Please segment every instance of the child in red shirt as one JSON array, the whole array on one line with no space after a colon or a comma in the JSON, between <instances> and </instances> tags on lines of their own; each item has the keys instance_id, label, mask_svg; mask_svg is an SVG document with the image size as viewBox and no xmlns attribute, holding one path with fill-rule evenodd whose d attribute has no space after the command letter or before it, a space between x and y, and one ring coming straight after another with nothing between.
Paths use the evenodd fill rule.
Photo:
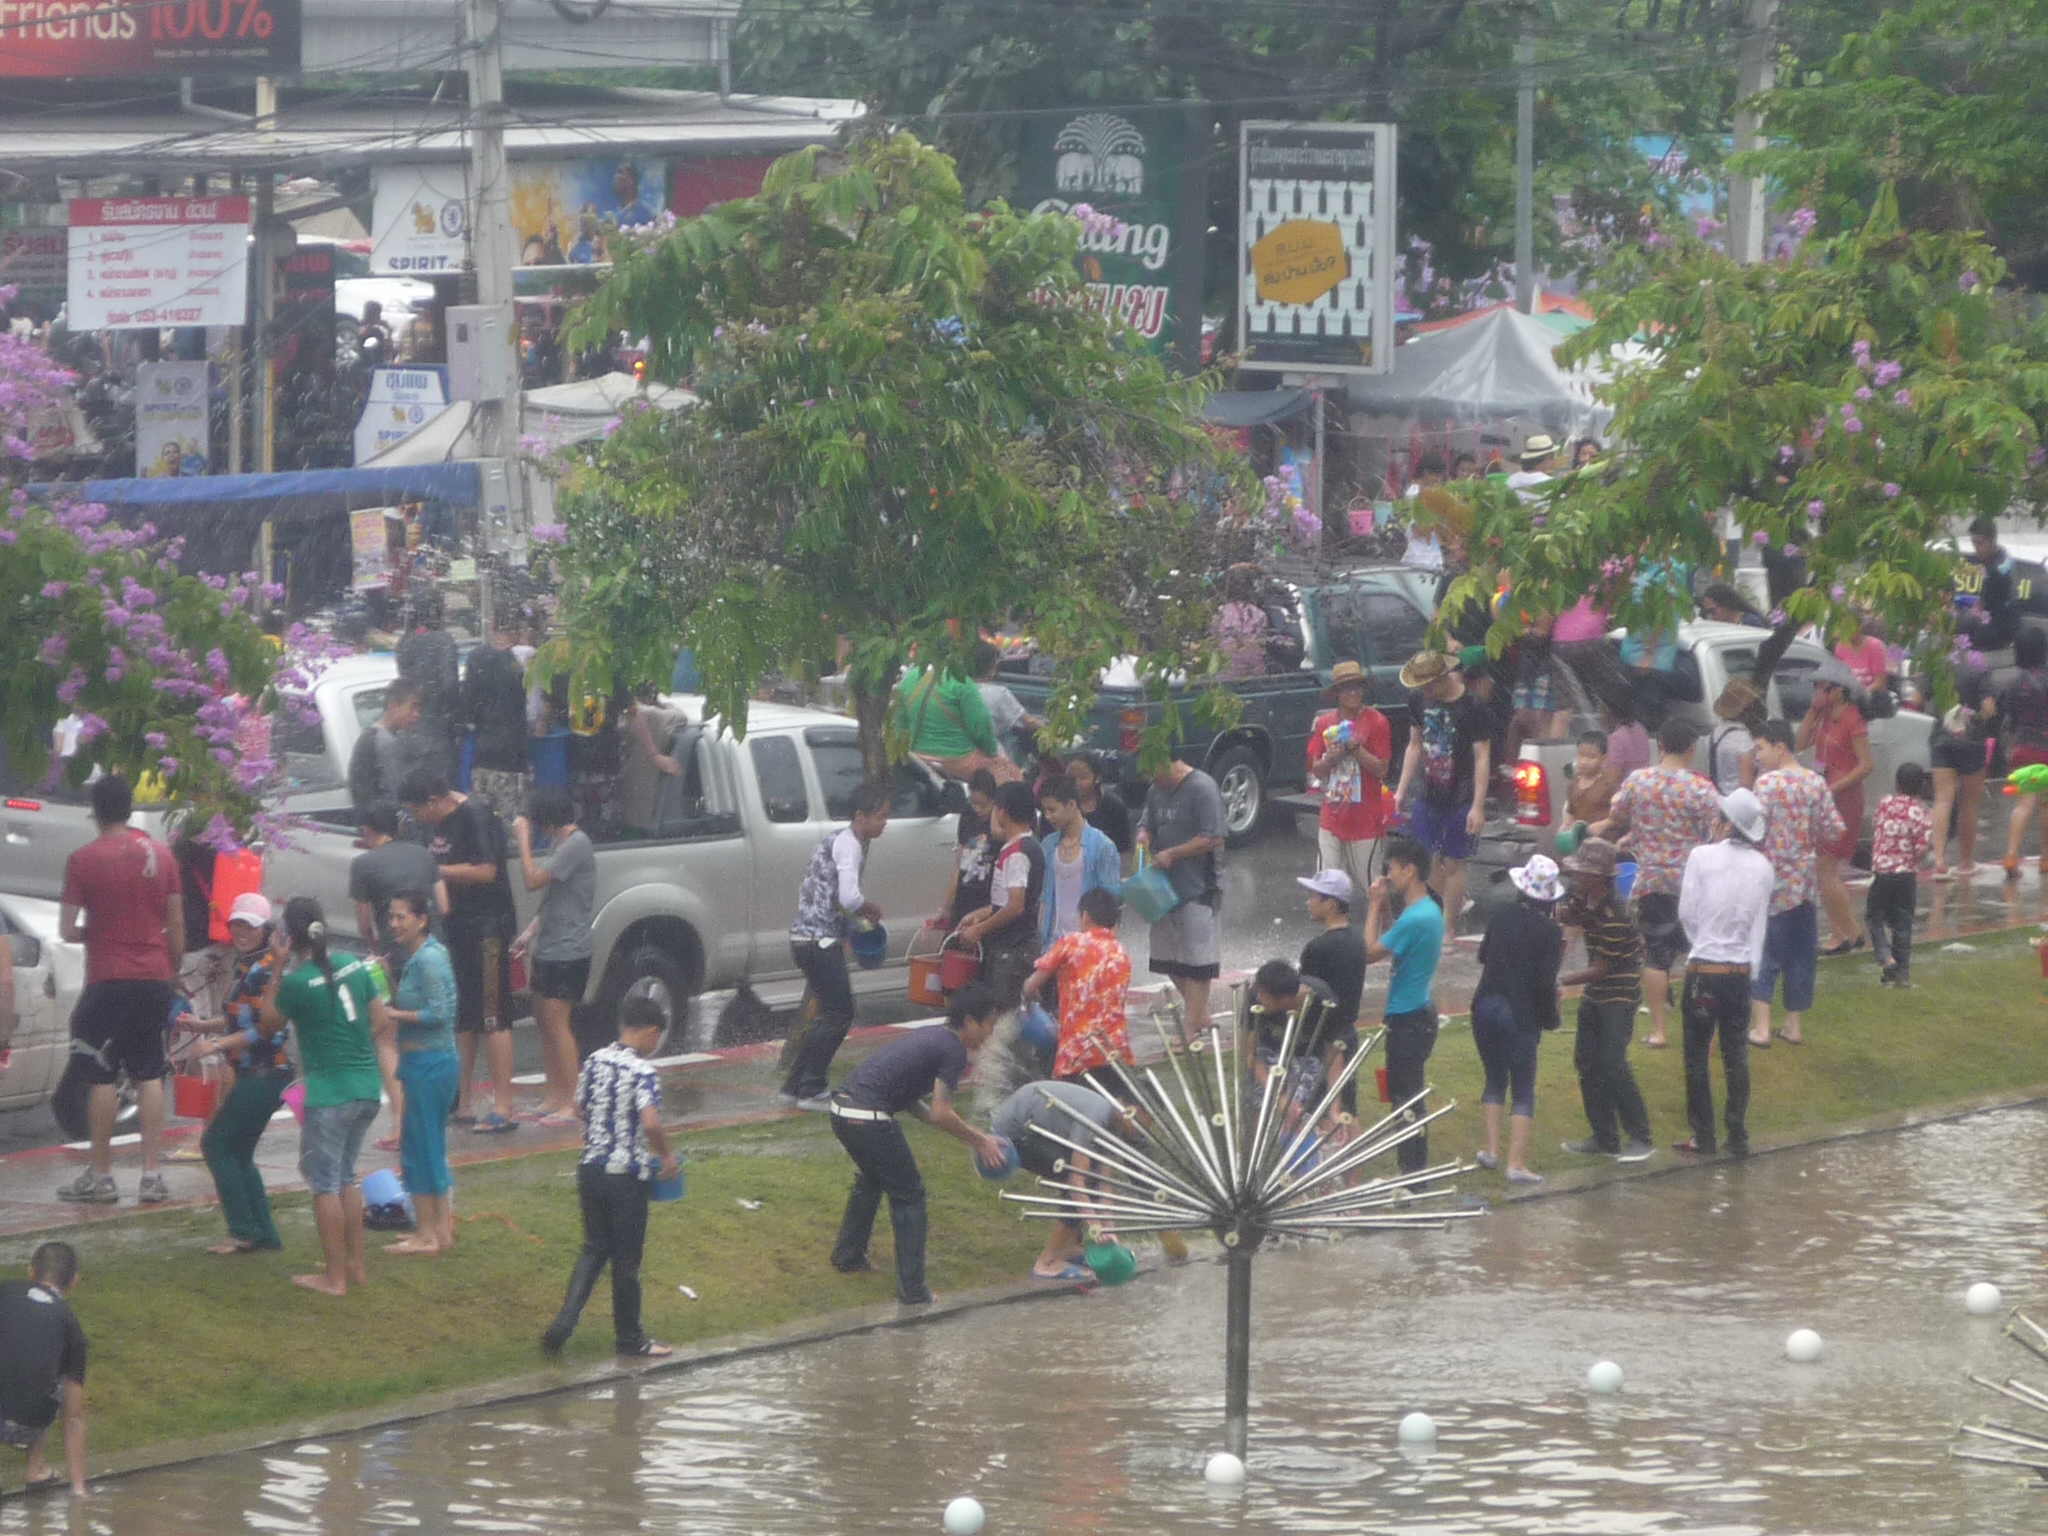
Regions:
<instances>
[{"instance_id":1,"label":"child in red shirt","mask_svg":"<svg viewBox=\"0 0 2048 1536\"><path fill-rule=\"evenodd\" d=\"M1038 960L1021 993L1028 1005L1051 977L1056 979L1059 1008L1059 1035L1052 1073L1056 1080L1073 1081L1092 1071L1114 1090L1121 1075L1120 1068L1134 1063L1126 1022L1125 1000L1132 973L1130 958L1114 933L1121 916L1121 901L1113 890L1098 887L1085 892L1078 903L1083 927L1059 939Z\"/></svg>"},{"instance_id":2,"label":"child in red shirt","mask_svg":"<svg viewBox=\"0 0 2048 1536\"><path fill-rule=\"evenodd\" d=\"M1918 869L1932 844L1933 820L1928 805L1929 773L1915 763L1900 764L1895 778L1896 792L1880 800L1873 815L1872 882L1867 896L1865 918L1883 984L1908 988Z\"/></svg>"}]
</instances>

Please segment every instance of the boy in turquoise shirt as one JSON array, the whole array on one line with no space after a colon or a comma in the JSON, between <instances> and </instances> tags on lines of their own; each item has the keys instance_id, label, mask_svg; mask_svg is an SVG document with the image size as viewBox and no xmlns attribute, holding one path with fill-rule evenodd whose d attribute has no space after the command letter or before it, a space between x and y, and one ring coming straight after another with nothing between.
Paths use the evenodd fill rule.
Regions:
<instances>
[{"instance_id":1,"label":"boy in turquoise shirt","mask_svg":"<svg viewBox=\"0 0 2048 1536\"><path fill-rule=\"evenodd\" d=\"M1444 938L1444 912L1427 884L1431 856L1420 844L1406 837L1389 841L1384 854L1387 873L1371 887L1365 930L1367 962L1390 960L1392 968L1384 1020L1386 1068L1390 1100L1397 1107L1425 1092L1425 1069L1438 1033L1438 1019L1432 998L1433 982ZM1397 1150L1399 1169L1406 1174L1427 1166L1427 1132L1403 1142ZM1402 904L1398 918L1389 924L1387 914L1391 900ZM1418 1104L1408 1111L1411 1120L1426 1111Z\"/></svg>"}]
</instances>

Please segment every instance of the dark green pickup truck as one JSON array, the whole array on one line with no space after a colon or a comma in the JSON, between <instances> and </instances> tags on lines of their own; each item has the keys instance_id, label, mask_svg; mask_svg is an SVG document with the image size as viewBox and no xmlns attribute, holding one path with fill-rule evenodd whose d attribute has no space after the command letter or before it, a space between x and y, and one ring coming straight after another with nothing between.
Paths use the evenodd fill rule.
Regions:
<instances>
[{"instance_id":1,"label":"dark green pickup truck","mask_svg":"<svg viewBox=\"0 0 2048 1536\"><path fill-rule=\"evenodd\" d=\"M1237 724L1199 740L1183 738L1188 758L1215 776L1222 791L1229 840L1238 844L1253 835L1272 797L1305 787L1307 740L1333 663L1356 659L1370 677L1369 702L1392 718L1396 760L1406 743L1405 694L1397 679L1402 665L1420 648L1433 610L1434 574L1389 564L1270 580L1262 600L1271 624L1266 673L1224 684L1243 704ZM1145 785L1136 768L1140 732L1164 712L1163 704L1148 702L1131 663L1118 663L1104 672L1086 743L1117 765L1114 777L1129 804L1141 804ZM1051 659L1027 655L1005 662L999 678L1035 713L1046 698ZM1203 689L1197 682L1174 691L1185 729L1202 729L1187 706Z\"/></svg>"}]
</instances>

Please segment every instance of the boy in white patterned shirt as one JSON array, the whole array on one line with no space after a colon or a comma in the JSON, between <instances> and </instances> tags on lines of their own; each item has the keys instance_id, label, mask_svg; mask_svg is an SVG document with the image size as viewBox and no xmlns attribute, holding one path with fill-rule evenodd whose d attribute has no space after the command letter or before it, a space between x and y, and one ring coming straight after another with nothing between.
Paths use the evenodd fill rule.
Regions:
<instances>
[{"instance_id":1,"label":"boy in white patterned shirt","mask_svg":"<svg viewBox=\"0 0 2048 1536\"><path fill-rule=\"evenodd\" d=\"M1872 862L1873 879L1866 900L1866 920L1875 956L1882 969L1881 984L1910 988L1909 970L1917 886L1917 871L1929 849L1934 829L1927 801L1930 775L1918 764L1904 763L1896 770L1896 792L1878 801L1873 817Z\"/></svg>"}]
</instances>

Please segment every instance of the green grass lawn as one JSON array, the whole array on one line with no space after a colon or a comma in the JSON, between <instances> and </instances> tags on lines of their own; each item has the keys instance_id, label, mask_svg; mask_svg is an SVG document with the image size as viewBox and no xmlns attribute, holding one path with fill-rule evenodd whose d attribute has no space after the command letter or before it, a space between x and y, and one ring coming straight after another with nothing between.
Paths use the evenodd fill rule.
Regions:
<instances>
[{"instance_id":1,"label":"green grass lawn","mask_svg":"<svg viewBox=\"0 0 2048 1536\"><path fill-rule=\"evenodd\" d=\"M370 1284L337 1301L291 1287L288 1275L317 1265L307 1197L279 1200L284 1254L220 1259L201 1251L221 1230L212 1210L142 1216L78 1230L86 1274L74 1298L94 1349L89 1389L95 1459L161 1442L272 1426L530 1373L542 1365L535 1341L557 1304L579 1240L571 1155L551 1153L461 1169L459 1251L440 1260L387 1257L372 1235ZM1916 991L1881 990L1868 955L1823 963L1820 1005L1807 1020L1809 1045L1754 1054L1753 1138L1760 1144L1807 1138L1884 1112L1931 1108L2048 1083L2041 1045L2042 983L2027 932L1976 937L1972 954L1948 954L1931 945L1915 962ZM821 1116L686 1136L690 1193L681 1204L653 1208L644 1272L649 1329L672 1344L706 1341L891 1298L887 1207L878 1221L874 1274L843 1278L825 1262L850 1170ZM966 1148L920 1125L908 1126L931 1188L931 1283L942 1292L1022 1278L1043 1234L974 1174ZM1571 1055L1570 1006L1566 1027L1542 1043L1533 1166L1554 1176L1611 1177L1610 1161L1566 1157L1558 1141L1585 1134ZM1468 1031L1455 1022L1444 1030L1432 1063L1432 1085L1460 1103L1432 1137L1434 1156L1468 1155L1477 1145L1480 1074ZM1674 1047L1634 1053L1660 1146L1685 1134L1681 1060ZM574 1367L604 1359L611 1348L607 1290L602 1285L565 1360ZM1471 1173L1462 1187L1492 1199L1507 1191L1498 1174ZM0 1245L0 1263L17 1268L38 1237ZM1466 997L1439 997L1442 1007L1463 1010Z\"/></svg>"}]
</instances>

